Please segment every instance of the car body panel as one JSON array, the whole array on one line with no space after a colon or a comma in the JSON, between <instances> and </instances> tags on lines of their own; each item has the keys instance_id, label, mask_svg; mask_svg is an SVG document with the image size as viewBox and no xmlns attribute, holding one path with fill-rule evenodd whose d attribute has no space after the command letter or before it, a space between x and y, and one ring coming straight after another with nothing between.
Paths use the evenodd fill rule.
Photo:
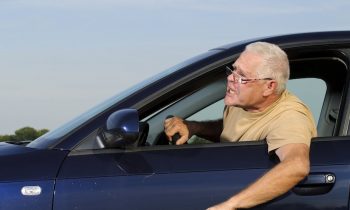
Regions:
<instances>
[{"instance_id":1,"label":"car body panel","mask_svg":"<svg viewBox=\"0 0 350 210\"><path fill-rule=\"evenodd\" d=\"M52 203L54 195L55 180L61 164L68 153L67 151L41 150L15 145L4 143L0 143L0 163L1 167L0 180L0 209L18 210L22 209L31 210L39 209L46 210L52 209ZM40 189L40 193L37 195L31 195L31 190L34 187ZM27 194L26 194L21 191L29 187Z\"/></svg>"},{"instance_id":2,"label":"car body panel","mask_svg":"<svg viewBox=\"0 0 350 210\"><path fill-rule=\"evenodd\" d=\"M40 150L22 146L9 144L5 143L0 143L0 164L3 169L0 174L0 182L18 181L27 180L47 180L49 179L54 180L58 172L62 162L68 153L68 151L46 150Z\"/></svg>"},{"instance_id":3,"label":"car body panel","mask_svg":"<svg viewBox=\"0 0 350 210\"><path fill-rule=\"evenodd\" d=\"M36 209L45 210L52 210L52 203L54 195L54 191L55 181L54 179L51 180L32 181L10 182L0 182L0 209L13 210L24 210L22 209L31 210L38 210ZM34 196L27 195L23 195L21 191L25 187L40 187L41 191L40 195L32 195Z\"/></svg>"}]
</instances>

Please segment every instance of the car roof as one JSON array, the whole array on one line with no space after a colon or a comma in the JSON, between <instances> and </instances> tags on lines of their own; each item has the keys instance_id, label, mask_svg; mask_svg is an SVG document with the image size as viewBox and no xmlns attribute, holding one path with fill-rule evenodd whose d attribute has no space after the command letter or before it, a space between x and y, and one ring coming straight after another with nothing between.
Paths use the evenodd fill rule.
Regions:
<instances>
[{"instance_id":1,"label":"car roof","mask_svg":"<svg viewBox=\"0 0 350 210\"><path fill-rule=\"evenodd\" d=\"M334 44L339 43L350 42L350 31L321 31L319 32L311 32L301 33L287 34L270 36L254 38L228 44L218 47L211 49L212 50L224 50L237 49L238 46L245 46L250 43L258 41L270 42L279 45L283 47L302 45L306 45L309 43L313 45L318 44L332 43Z\"/></svg>"}]
</instances>

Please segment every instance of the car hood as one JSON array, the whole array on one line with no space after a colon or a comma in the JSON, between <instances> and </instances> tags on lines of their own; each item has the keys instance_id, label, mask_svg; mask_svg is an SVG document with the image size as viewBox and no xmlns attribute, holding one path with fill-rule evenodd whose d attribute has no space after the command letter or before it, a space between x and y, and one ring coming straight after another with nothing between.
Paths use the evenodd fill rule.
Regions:
<instances>
[{"instance_id":1,"label":"car hood","mask_svg":"<svg viewBox=\"0 0 350 210\"><path fill-rule=\"evenodd\" d=\"M40 149L36 149L23 146L10 144L6 143L0 143L0 166L1 170L0 177L0 182L9 181L37 180L50 179L54 179L58 172L60 166L62 162L68 153L68 151L54 150L45 149L45 150Z\"/></svg>"}]
</instances>

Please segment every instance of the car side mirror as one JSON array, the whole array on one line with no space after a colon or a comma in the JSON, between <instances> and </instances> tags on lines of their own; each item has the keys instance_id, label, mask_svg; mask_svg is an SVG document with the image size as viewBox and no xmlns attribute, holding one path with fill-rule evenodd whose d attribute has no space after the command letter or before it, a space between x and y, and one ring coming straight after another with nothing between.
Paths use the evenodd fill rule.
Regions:
<instances>
[{"instance_id":1,"label":"car side mirror","mask_svg":"<svg viewBox=\"0 0 350 210\"><path fill-rule=\"evenodd\" d=\"M139 134L139 118L138 113L136 109L123 109L115 112L111 114L108 118L106 123L106 127L98 131L97 140L98 144L100 144L102 148L123 148L136 142L138 138Z\"/></svg>"}]
</instances>

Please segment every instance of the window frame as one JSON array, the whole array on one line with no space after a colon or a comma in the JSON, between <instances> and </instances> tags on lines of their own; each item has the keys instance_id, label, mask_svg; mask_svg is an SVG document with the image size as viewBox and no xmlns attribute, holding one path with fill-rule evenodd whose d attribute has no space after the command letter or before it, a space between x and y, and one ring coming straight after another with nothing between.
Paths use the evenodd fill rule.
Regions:
<instances>
[{"instance_id":1,"label":"window frame","mask_svg":"<svg viewBox=\"0 0 350 210\"><path fill-rule=\"evenodd\" d=\"M344 75L340 78L346 78L348 69L346 60L341 50L317 50L303 51L299 52L300 49L287 49L287 53L290 58L291 72L291 79L304 78L310 78L310 73L313 78L318 78L324 80L327 85L327 91L323 102L318 129L322 129L327 128L327 136L337 136L341 125L341 117L334 122L329 122L328 118L329 114L333 107L340 109L342 103L345 86L345 80L340 84L337 80L338 74L334 74L335 76L329 77L329 67L336 63L340 72ZM195 72L202 72L186 82L167 90L167 94L155 98L147 104L143 103L142 107L138 107L142 122L150 122L150 120L157 118L158 122L163 122L166 116L170 114L186 118L194 113L181 114L175 107L182 101L187 100L195 101L196 97L202 92L207 90L208 83L221 80L226 83L225 66L233 62L237 59L238 55L234 55L225 58L215 63L211 64ZM153 134L154 139L156 134L161 135L163 126L158 123L159 130ZM214 103L224 97L225 91L222 91L222 95L211 101ZM208 103L198 107L197 111L213 103ZM151 147L157 146L157 142L150 142ZM311 71L306 68L312 67L318 71ZM158 103L155 110L152 104ZM142 111L143 109L147 109L147 113ZM341 115L341 110L338 114Z\"/></svg>"}]
</instances>

